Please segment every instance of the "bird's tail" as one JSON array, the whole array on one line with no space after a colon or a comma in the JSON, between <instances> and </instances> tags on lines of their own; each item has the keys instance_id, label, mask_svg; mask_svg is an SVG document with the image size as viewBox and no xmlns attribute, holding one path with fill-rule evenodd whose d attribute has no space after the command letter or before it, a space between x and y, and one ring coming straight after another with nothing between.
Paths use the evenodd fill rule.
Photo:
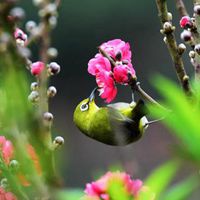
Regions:
<instances>
[{"instance_id":1,"label":"bird's tail","mask_svg":"<svg viewBox=\"0 0 200 200\"><path fill-rule=\"evenodd\" d=\"M148 114L148 110L147 107L142 99L139 99L132 111L132 119L136 122L138 121L143 117Z\"/></svg>"}]
</instances>

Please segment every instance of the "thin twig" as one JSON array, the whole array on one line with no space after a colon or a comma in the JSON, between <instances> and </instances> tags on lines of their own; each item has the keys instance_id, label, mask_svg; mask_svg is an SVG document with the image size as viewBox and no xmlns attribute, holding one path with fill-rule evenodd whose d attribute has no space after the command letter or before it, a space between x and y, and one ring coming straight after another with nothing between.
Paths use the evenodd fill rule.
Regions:
<instances>
[{"instance_id":1,"label":"thin twig","mask_svg":"<svg viewBox=\"0 0 200 200\"><path fill-rule=\"evenodd\" d=\"M188 79L181 56L178 52L178 48L177 43L173 32L174 30L174 28L171 24L171 29L170 31L162 30L162 31L166 38L166 43L170 54L173 61L175 70L178 78L180 82L185 93L190 96L192 93L189 83ZM171 22L169 22L168 16L167 1L165 0L156 0L157 7L159 16L161 21L162 27L167 21L170 25ZM187 82L185 81L185 77L187 77Z\"/></svg>"},{"instance_id":2,"label":"thin twig","mask_svg":"<svg viewBox=\"0 0 200 200\"><path fill-rule=\"evenodd\" d=\"M181 17L186 16L188 16L188 13L184 4L182 0L176 0L176 4L177 10L178 10Z\"/></svg>"}]
</instances>

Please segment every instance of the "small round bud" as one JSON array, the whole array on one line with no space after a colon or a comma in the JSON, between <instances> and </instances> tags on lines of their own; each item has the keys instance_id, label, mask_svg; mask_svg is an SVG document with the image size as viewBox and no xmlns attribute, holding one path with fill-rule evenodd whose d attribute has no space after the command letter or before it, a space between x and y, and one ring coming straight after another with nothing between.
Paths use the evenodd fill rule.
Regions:
<instances>
[{"instance_id":1,"label":"small round bud","mask_svg":"<svg viewBox=\"0 0 200 200\"><path fill-rule=\"evenodd\" d=\"M55 16L51 16L49 19L49 24L52 28L56 27L57 23L57 18Z\"/></svg>"},{"instance_id":2,"label":"small round bud","mask_svg":"<svg viewBox=\"0 0 200 200\"><path fill-rule=\"evenodd\" d=\"M33 21L28 21L25 26L27 32L33 32L31 31L37 27L37 26L35 22Z\"/></svg>"},{"instance_id":3,"label":"small round bud","mask_svg":"<svg viewBox=\"0 0 200 200\"><path fill-rule=\"evenodd\" d=\"M45 64L42 62L38 61L33 63L32 63L31 67L31 71L32 75L36 76L41 74L42 72L45 68Z\"/></svg>"},{"instance_id":4,"label":"small round bud","mask_svg":"<svg viewBox=\"0 0 200 200\"><path fill-rule=\"evenodd\" d=\"M28 96L28 100L31 102L36 103L34 102L38 102L39 98L39 93L36 91L32 91L30 95Z\"/></svg>"},{"instance_id":5,"label":"small round bud","mask_svg":"<svg viewBox=\"0 0 200 200\"><path fill-rule=\"evenodd\" d=\"M19 168L19 162L16 160L11 160L9 164L9 167L12 169L10 170L17 171Z\"/></svg>"},{"instance_id":6,"label":"small round bud","mask_svg":"<svg viewBox=\"0 0 200 200\"><path fill-rule=\"evenodd\" d=\"M53 114L49 112L45 112L43 115L44 120L47 122L52 122L54 117L53 118Z\"/></svg>"},{"instance_id":7,"label":"small round bud","mask_svg":"<svg viewBox=\"0 0 200 200\"><path fill-rule=\"evenodd\" d=\"M37 82L33 82L32 84L31 82L31 90L34 91L38 90L38 83Z\"/></svg>"},{"instance_id":8,"label":"small round bud","mask_svg":"<svg viewBox=\"0 0 200 200\"><path fill-rule=\"evenodd\" d=\"M200 15L200 5L195 5L194 8L194 12L198 15Z\"/></svg>"},{"instance_id":9,"label":"small round bud","mask_svg":"<svg viewBox=\"0 0 200 200\"><path fill-rule=\"evenodd\" d=\"M171 12L168 12L167 15L169 22L170 20L171 22L173 17Z\"/></svg>"},{"instance_id":10,"label":"small round bud","mask_svg":"<svg viewBox=\"0 0 200 200\"><path fill-rule=\"evenodd\" d=\"M181 34L181 39L185 41L186 42L191 41L192 37L192 35L190 31L184 30Z\"/></svg>"},{"instance_id":11,"label":"small round bud","mask_svg":"<svg viewBox=\"0 0 200 200\"><path fill-rule=\"evenodd\" d=\"M165 22L163 25L163 29L165 33L168 33L173 31L173 27L171 23L169 22Z\"/></svg>"},{"instance_id":12,"label":"small round bud","mask_svg":"<svg viewBox=\"0 0 200 200\"><path fill-rule=\"evenodd\" d=\"M195 51L190 51L189 54L190 59L191 58L195 58Z\"/></svg>"},{"instance_id":13,"label":"small round bud","mask_svg":"<svg viewBox=\"0 0 200 200\"><path fill-rule=\"evenodd\" d=\"M191 18L188 16L183 16L180 21L180 26L185 29L190 28L194 25L193 24Z\"/></svg>"},{"instance_id":14,"label":"small round bud","mask_svg":"<svg viewBox=\"0 0 200 200\"><path fill-rule=\"evenodd\" d=\"M186 49L186 46L182 43L178 45L178 52L181 56L185 51Z\"/></svg>"},{"instance_id":15,"label":"small round bud","mask_svg":"<svg viewBox=\"0 0 200 200\"><path fill-rule=\"evenodd\" d=\"M47 91L48 98L49 97L54 97L56 95L57 91L55 87L54 86L50 86Z\"/></svg>"},{"instance_id":16,"label":"small round bud","mask_svg":"<svg viewBox=\"0 0 200 200\"><path fill-rule=\"evenodd\" d=\"M60 136L58 136L54 139L53 144L55 148L56 148L63 145L64 143L64 138Z\"/></svg>"},{"instance_id":17,"label":"small round bud","mask_svg":"<svg viewBox=\"0 0 200 200\"><path fill-rule=\"evenodd\" d=\"M200 56L200 44L195 45L195 49L194 47L195 52L199 54Z\"/></svg>"},{"instance_id":18,"label":"small round bud","mask_svg":"<svg viewBox=\"0 0 200 200\"><path fill-rule=\"evenodd\" d=\"M55 62L51 62L48 66L48 71L50 74L51 75L55 75L59 73L60 71L60 65L59 65Z\"/></svg>"},{"instance_id":19,"label":"small round bud","mask_svg":"<svg viewBox=\"0 0 200 200\"><path fill-rule=\"evenodd\" d=\"M16 21L21 20L25 17L25 13L24 9L23 9L20 7L16 7L12 9L11 8L10 15L12 18L12 19Z\"/></svg>"},{"instance_id":20,"label":"small round bud","mask_svg":"<svg viewBox=\"0 0 200 200\"><path fill-rule=\"evenodd\" d=\"M14 34L14 38L16 39L16 43L21 46L24 46L27 41L27 36L21 29L17 28L16 27Z\"/></svg>"},{"instance_id":21,"label":"small round bud","mask_svg":"<svg viewBox=\"0 0 200 200\"><path fill-rule=\"evenodd\" d=\"M56 48L51 47L51 49L50 47L47 51L47 55L51 58L56 58L58 56L58 52Z\"/></svg>"}]
</instances>

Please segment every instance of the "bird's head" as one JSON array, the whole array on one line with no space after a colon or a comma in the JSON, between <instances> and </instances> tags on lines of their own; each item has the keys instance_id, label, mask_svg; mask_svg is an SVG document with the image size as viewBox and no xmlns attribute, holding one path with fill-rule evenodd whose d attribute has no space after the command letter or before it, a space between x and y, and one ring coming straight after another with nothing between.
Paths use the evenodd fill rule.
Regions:
<instances>
[{"instance_id":1,"label":"bird's head","mask_svg":"<svg viewBox=\"0 0 200 200\"><path fill-rule=\"evenodd\" d=\"M91 93L89 97L81 101L77 106L74 112L74 116L73 118L76 125L82 132L87 133L88 129L89 129L89 125L91 122L92 117L95 112L99 109L95 102L95 96L97 89L96 87Z\"/></svg>"}]
</instances>

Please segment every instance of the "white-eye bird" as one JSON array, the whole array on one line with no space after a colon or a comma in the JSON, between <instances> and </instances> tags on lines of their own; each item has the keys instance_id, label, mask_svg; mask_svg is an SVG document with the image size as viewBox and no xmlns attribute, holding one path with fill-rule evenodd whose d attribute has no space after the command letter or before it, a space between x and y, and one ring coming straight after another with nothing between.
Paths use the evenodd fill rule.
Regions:
<instances>
[{"instance_id":1,"label":"white-eye bird","mask_svg":"<svg viewBox=\"0 0 200 200\"><path fill-rule=\"evenodd\" d=\"M136 104L134 101L130 104L126 103L118 103L110 104L104 107L98 107L95 102L95 95L97 88L95 88L92 92L90 96L79 103L75 110L73 119L75 124L81 132L87 136L105 144L119 146L128 144L139 140L142 136L149 123L146 117L147 111L146 107L143 101L139 100Z\"/></svg>"}]
</instances>

